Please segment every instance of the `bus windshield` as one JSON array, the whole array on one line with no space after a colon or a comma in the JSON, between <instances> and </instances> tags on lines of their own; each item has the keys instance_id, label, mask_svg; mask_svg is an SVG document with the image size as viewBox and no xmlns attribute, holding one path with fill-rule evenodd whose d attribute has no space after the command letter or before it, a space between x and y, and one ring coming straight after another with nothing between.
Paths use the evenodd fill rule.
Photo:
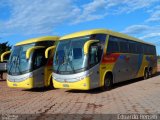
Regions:
<instances>
[{"instance_id":1,"label":"bus windshield","mask_svg":"<svg viewBox=\"0 0 160 120\"><path fill-rule=\"evenodd\" d=\"M64 74L70 74L82 71L87 67L88 56L84 55L84 51L83 49L85 42L89 40L90 38L88 35L87 37L83 37L71 39L60 41L58 44L55 55L54 54L54 59L53 68L54 72Z\"/></svg>"},{"instance_id":2,"label":"bus windshield","mask_svg":"<svg viewBox=\"0 0 160 120\"><path fill-rule=\"evenodd\" d=\"M26 57L26 53L27 49L31 48L31 47L35 46L35 43L31 43L33 44L29 44L18 46L14 46L13 50L11 51L13 51L11 55L10 54L10 58L8 62L8 73L12 75L17 75L22 74L28 72L31 68L31 59L27 60Z\"/></svg>"}]
</instances>

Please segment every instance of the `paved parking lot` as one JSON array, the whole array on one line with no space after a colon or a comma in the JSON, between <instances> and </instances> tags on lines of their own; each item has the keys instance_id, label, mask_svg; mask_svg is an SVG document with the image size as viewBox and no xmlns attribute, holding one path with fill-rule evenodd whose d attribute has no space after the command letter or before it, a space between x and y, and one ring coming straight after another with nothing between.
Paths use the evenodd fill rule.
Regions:
<instances>
[{"instance_id":1,"label":"paved parking lot","mask_svg":"<svg viewBox=\"0 0 160 120\"><path fill-rule=\"evenodd\" d=\"M158 75L154 77L147 80L138 79L129 81L114 85L114 88L110 91L103 91L103 92L98 89L87 91L68 90L64 89L51 89L53 90L45 89L35 89L31 90L17 89L8 88L5 80L0 80L0 114L38 114L41 116L40 118L46 114L58 114L56 115L65 114L115 114L119 113L124 114L128 113L155 114L160 113L160 76Z\"/></svg>"}]
</instances>

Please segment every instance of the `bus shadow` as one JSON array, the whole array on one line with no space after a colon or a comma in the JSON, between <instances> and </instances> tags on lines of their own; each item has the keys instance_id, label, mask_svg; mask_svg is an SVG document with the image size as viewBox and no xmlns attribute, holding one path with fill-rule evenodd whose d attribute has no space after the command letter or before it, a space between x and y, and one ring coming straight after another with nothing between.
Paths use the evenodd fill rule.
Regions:
<instances>
[{"instance_id":1,"label":"bus shadow","mask_svg":"<svg viewBox=\"0 0 160 120\"><path fill-rule=\"evenodd\" d=\"M35 92L45 92L49 91L56 90L55 88L49 88L46 87L42 88L34 88L26 90L27 89L21 91Z\"/></svg>"},{"instance_id":2,"label":"bus shadow","mask_svg":"<svg viewBox=\"0 0 160 120\"><path fill-rule=\"evenodd\" d=\"M6 81L6 79L0 79L0 82Z\"/></svg>"},{"instance_id":3,"label":"bus shadow","mask_svg":"<svg viewBox=\"0 0 160 120\"><path fill-rule=\"evenodd\" d=\"M65 92L76 93L83 93L96 94L104 92L108 92L118 88L122 87L135 83L143 81L146 81L142 78L136 78L138 79L133 79L126 81L114 84L111 90L101 90L101 88L97 88L85 91L81 90L68 90ZM158 72L151 78L153 78L160 75L160 72ZM145 79L148 80L150 79Z\"/></svg>"}]
</instances>

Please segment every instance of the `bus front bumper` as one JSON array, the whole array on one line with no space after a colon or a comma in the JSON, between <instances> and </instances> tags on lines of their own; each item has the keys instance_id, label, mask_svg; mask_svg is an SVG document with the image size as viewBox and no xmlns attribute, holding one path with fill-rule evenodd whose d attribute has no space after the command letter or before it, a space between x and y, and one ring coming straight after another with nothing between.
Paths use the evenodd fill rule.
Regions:
<instances>
[{"instance_id":1,"label":"bus front bumper","mask_svg":"<svg viewBox=\"0 0 160 120\"><path fill-rule=\"evenodd\" d=\"M33 84L33 79L31 78L29 78L25 80L20 82L12 82L8 80L7 79L7 83L8 87L15 88L19 88L30 89L34 87Z\"/></svg>"},{"instance_id":2,"label":"bus front bumper","mask_svg":"<svg viewBox=\"0 0 160 120\"><path fill-rule=\"evenodd\" d=\"M53 78L53 83L55 88L63 88L70 89L83 90L87 90L91 89L90 86L90 79L91 78L87 77L83 79L78 81L78 80L75 82L60 82L54 79Z\"/></svg>"}]
</instances>

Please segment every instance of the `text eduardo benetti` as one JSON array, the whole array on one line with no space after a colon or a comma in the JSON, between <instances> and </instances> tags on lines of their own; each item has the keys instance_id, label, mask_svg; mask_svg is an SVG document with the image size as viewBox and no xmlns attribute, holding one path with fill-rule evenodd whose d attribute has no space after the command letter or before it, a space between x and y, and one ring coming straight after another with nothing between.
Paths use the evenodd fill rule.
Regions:
<instances>
[{"instance_id":1,"label":"text eduardo benetti","mask_svg":"<svg viewBox=\"0 0 160 120\"><path fill-rule=\"evenodd\" d=\"M117 119L122 120L129 120L127 119L134 120L157 120L158 118L158 116L153 114L118 114L117 117Z\"/></svg>"}]
</instances>

